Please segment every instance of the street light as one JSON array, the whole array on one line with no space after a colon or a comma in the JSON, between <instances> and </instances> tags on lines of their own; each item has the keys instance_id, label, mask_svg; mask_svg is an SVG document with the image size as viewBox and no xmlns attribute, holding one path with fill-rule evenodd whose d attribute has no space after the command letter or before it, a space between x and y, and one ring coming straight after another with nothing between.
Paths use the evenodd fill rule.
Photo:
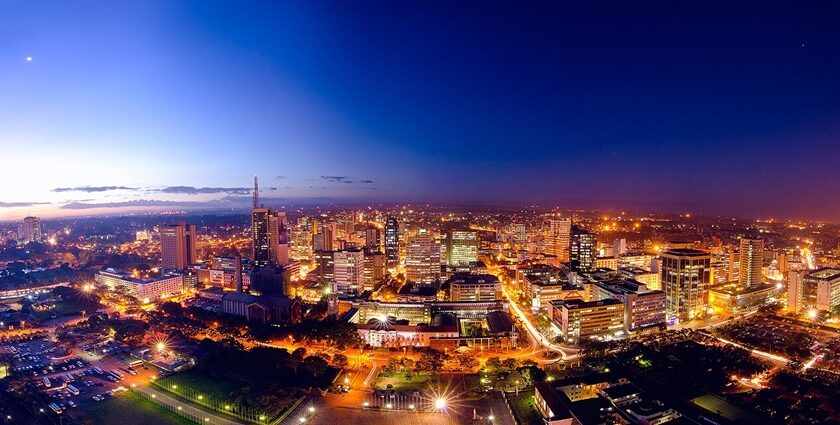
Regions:
<instances>
[{"instance_id":1,"label":"street light","mask_svg":"<svg viewBox=\"0 0 840 425\"><path fill-rule=\"evenodd\" d=\"M315 410L314 406L310 406L308 409L308 410L310 413L314 413L315 411Z\"/></svg>"},{"instance_id":2,"label":"street light","mask_svg":"<svg viewBox=\"0 0 840 425\"><path fill-rule=\"evenodd\" d=\"M434 407L438 410L442 410L446 408L446 404L447 404L446 400L443 398L437 398L434 403Z\"/></svg>"}]
</instances>

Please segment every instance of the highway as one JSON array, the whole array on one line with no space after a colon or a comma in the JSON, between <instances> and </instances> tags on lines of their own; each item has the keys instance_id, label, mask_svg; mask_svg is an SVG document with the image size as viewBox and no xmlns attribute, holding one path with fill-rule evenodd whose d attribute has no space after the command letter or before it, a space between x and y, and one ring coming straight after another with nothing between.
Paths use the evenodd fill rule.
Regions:
<instances>
[{"instance_id":1,"label":"highway","mask_svg":"<svg viewBox=\"0 0 840 425\"><path fill-rule=\"evenodd\" d=\"M507 288L503 288L503 293L508 301L510 307L519 318L524 325L533 344L535 344L548 350L560 354L560 360L565 361L575 360L579 358L578 350L560 346L552 343L546 338L534 327L526 313L521 309L508 293Z\"/></svg>"}]
</instances>

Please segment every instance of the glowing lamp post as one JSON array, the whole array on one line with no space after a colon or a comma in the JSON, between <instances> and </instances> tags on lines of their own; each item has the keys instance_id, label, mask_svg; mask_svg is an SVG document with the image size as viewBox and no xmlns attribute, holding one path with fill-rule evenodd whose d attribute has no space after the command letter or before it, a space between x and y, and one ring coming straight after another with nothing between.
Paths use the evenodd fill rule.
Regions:
<instances>
[{"instance_id":1,"label":"glowing lamp post","mask_svg":"<svg viewBox=\"0 0 840 425\"><path fill-rule=\"evenodd\" d=\"M447 405L447 401L443 398L437 398L434 402L434 406L436 410L443 410L445 409Z\"/></svg>"}]
</instances>

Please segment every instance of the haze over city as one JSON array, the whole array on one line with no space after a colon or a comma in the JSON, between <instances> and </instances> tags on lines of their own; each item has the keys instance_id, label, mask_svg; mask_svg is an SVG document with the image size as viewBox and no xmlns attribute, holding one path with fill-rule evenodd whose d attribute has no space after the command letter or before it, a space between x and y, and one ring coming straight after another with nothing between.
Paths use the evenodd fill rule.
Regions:
<instances>
[{"instance_id":1,"label":"haze over city","mask_svg":"<svg viewBox=\"0 0 840 425\"><path fill-rule=\"evenodd\" d=\"M222 2L58 3L4 2L0 16L0 35L4 41L0 82L0 139L6 161L1 171L0 219L16 219L31 212L46 216L81 215L156 209L247 208L251 175L261 176L265 198L281 203L425 203L514 206L527 205L624 209L761 217L839 220L837 154L840 77L838 6L830 2L808 9L792 3L598 3L491 4L472 2L372 2L364 7L348 2L250 3L246 6Z\"/></svg>"}]
</instances>

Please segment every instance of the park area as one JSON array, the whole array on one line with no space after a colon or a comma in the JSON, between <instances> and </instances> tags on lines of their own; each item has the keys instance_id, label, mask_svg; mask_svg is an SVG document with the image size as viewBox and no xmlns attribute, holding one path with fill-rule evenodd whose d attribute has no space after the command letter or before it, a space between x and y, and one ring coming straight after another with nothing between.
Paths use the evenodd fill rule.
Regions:
<instances>
[{"instance_id":1,"label":"park area","mask_svg":"<svg viewBox=\"0 0 840 425\"><path fill-rule=\"evenodd\" d=\"M157 405L144 399L131 391L127 391L100 403L88 404L80 407L80 410L72 412L79 418L81 424L100 425L120 424L125 425L145 425L149 424L162 425L182 425L194 423L169 412Z\"/></svg>"}]
</instances>

